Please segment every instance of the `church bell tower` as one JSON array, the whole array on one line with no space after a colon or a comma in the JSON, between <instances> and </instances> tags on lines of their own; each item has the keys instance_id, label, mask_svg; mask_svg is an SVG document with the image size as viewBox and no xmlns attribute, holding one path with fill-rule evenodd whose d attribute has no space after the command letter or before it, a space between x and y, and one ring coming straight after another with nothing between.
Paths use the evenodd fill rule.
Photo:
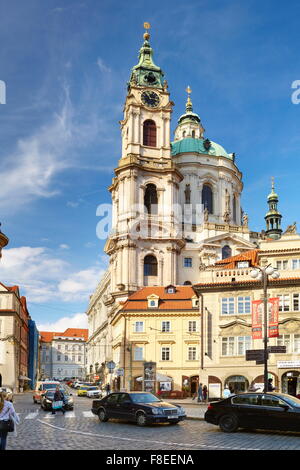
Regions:
<instances>
[{"instance_id":1,"label":"church bell tower","mask_svg":"<svg viewBox=\"0 0 300 470\"><path fill-rule=\"evenodd\" d=\"M127 88L127 94L124 107L124 119L120 121L122 140L122 153L110 188L113 204L113 230L106 244L105 252L110 256L112 279L112 294L126 294L146 285L167 285L176 283L176 257L185 244L181 235L181 224L176 216L176 207L179 202L179 185L183 177L171 159L170 130L170 123L173 104L162 69L153 62L153 50L150 44L149 23L145 23L144 41L139 53L138 65L133 66Z\"/></svg>"}]
</instances>

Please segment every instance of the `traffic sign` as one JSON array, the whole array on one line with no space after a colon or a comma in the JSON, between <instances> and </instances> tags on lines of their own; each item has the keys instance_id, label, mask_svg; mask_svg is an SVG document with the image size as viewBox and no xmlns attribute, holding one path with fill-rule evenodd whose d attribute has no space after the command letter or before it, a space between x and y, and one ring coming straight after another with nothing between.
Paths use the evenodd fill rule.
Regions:
<instances>
[{"instance_id":1,"label":"traffic sign","mask_svg":"<svg viewBox=\"0 0 300 470\"><path fill-rule=\"evenodd\" d=\"M258 361L264 360L264 349L259 349L261 350L246 350L246 360L249 361L253 360Z\"/></svg>"},{"instance_id":2,"label":"traffic sign","mask_svg":"<svg viewBox=\"0 0 300 470\"><path fill-rule=\"evenodd\" d=\"M118 368L116 372L117 376L124 376L124 368Z\"/></svg>"},{"instance_id":3,"label":"traffic sign","mask_svg":"<svg viewBox=\"0 0 300 470\"><path fill-rule=\"evenodd\" d=\"M113 361L109 361L107 364L107 368L108 368L110 372L114 370L116 366L116 365Z\"/></svg>"},{"instance_id":4,"label":"traffic sign","mask_svg":"<svg viewBox=\"0 0 300 470\"><path fill-rule=\"evenodd\" d=\"M286 353L286 346L270 346L268 349L269 353Z\"/></svg>"}]
</instances>

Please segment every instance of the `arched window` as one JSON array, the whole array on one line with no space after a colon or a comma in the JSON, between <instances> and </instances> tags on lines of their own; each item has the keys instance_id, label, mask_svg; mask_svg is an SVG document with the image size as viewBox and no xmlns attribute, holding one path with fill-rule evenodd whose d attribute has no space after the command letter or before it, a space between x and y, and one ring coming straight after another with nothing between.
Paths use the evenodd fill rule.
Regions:
<instances>
[{"instance_id":1,"label":"arched window","mask_svg":"<svg viewBox=\"0 0 300 470\"><path fill-rule=\"evenodd\" d=\"M195 138L195 131L193 129L192 134L192 138Z\"/></svg>"},{"instance_id":2,"label":"arched window","mask_svg":"<svg viewBox=\"0 0 300 470\"><path fill-rule=\"evenodd\" d=\"M211 215L213 212L213 193L211 188L208 184L204 184L203 186L202 193L202 203L205 210L206 207L208 211Z\"/></svg>"},{"instance_id":3,"label":"arched window","mask_svg":"<svg viewBox=\"0 0 300 470\"><path fill-rule=\"evenodd\" d=\"M193 284L189 281L185 281L183 285L188 286L186 285L191 285Z\"/></svg>"},{"instance_id":4,"label":"arched window","mask_svg":"<svg viewBox=\"0 0 300 470\"><path fill-rule=\"evenodd\" d=\"M156 147L156 125L154 121L152 120L146 120L143 125L143 145L152 147Z\"/></svg>"},{"instance_id":5,"label":"arched window","mask_svg":"<svg viewBox=\"0 0 300 470\"><path fill-rule=\"evenodd\" d=\"M232 251L229 245L225 245L224 247L223 245L222 252L222 259L224 259L228 258L232 256Z\"/></svg>"},{"instance_id":6,"label":"arched window","mask_svg":"<svg viewBox=\"0 0 300 470\"><path fill-rule=\"evenodd\" d=\"M144 276L157 276L158 268L157 259L152 255L147 255L144 259Z\"/></svg>"},{"instance_id":7,"label":"arched window","mask_svg":"<svg viewBox=\"0 0 300 470\"><path fill-rule=\"evenodd\" d=\"M186 136L186 131L183 131L182 136L184 139Z\"/></svg>"},{"instance_id":8,"label":"arched window","mask_svg":"<svg viewBox=\"0 0 300 470\"><path fill-rule=\"evenodd\" d=\"M156 214L157 212L158 199L156 186L153 184L147 184L144 197L144 204L149 214Z\"/></svg>"},{"instance_id":9,"label":"arched window","mask_svg":"<svg viewBox=\"0 0 300 470\"><path fill-rule=\"evenodd\" d=\"M234 195L233 198L233 219L234 223L237 223L237 204L236 195Z\"/></svg>"}]
</instances>

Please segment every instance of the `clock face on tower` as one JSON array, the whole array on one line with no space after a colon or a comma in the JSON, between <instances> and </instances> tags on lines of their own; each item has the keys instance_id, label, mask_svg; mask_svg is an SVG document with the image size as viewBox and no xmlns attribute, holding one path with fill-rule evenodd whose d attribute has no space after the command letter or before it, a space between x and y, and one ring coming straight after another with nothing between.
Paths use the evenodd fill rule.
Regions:
<instances>
[{"instance_id":1,"label":"clock face on tower","mask_svg":"<svg viewBox=\"0 0 300 470\"><path fill-rule=\"evenodd\" d=\"M147 106L154 108L159 106L160 100L159 96L154 92L152 91L144 91L141 96L142 103Z\"/></svg>"}]
</instances>

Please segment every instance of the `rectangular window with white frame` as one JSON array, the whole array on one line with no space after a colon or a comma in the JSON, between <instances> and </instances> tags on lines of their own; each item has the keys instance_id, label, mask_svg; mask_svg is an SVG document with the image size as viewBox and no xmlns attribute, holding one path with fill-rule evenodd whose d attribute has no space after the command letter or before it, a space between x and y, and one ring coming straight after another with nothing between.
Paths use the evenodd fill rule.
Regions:
<instances>
[{"instance_id":1,"label":"rectangular window with white frame","mask_svg":"<svg viewBox=\"0 0 300 470\"><path fill-rule=\"evenodd\" d=\"M171 348L169 346L165 346L161 348L161 360L164 361L170 361L171 359Z\"/></svg>"},{"instance_id":2,"label":"rectangular window with white frame","mask_svg":"<svg viewBox=\"0 0 300 470\"><path fill-rule=\"evenodd\" d=\"M286 346L286 353L291 353L292 351L292 339L290 334L285 334L283 335L279 335L277 338L277 345L280 346Z\"/></svg>"},{"instance_id":3,"label":"rectangular window with white frame","mask_svg":"<svg viewBox=\"0 0 300 470\"><path fill-rule=\"evenodd\" d=\"M161 326L161 331L164 332L171 332L171 322L169 321L162 321Z\"/></svg>"},{"instance_id":4,"label":"rectangular window with white frame","mask_svg":"<svg viewBox=\"0 0 300 470\"><path fill-rule=\"evenodd\" d=\"M197 327L197 321L193 320L194 321L189 321L188 324L188 332L197 332L198 328Z\"/></svg>"},{"instance_id":5,"label":"rectangular window with white frame","mask_svg":"<svg viewBox=\"0 0 300 470\"><path fill-rule=\"evenodd\" d=\"M233 297L228 297L226 298L222 298L221 301L221 314L224 315L234 315L235 313L235 298Z\"/></svg>"},{"instance_id":6,"label":"rectangular window with white frame","mask_svg":"<svg viewBox=\"0 0 300 470\"><path fill-rule=\"evenodd\" d=\"M293 270L297 270L300 269L300 259L293 259L292 262L292 268Z\"/></svg>"},{"instance_id":7,"label":"rectangular window with white frame","mask_svg":"<svg viewBox=\"0 0 300 470\"><path fill-rule=\"evenodd\" d=\"M238 308L237 310L238 314L251 314L251 300L250 296L247 296L243 297L238 297L237 301L238 303Z\"/></svg>"},{"instance_id":8,"label":"rectangular window with white frame","mask_svg":"<svg viewBox=\"0 0 300 470\"><path fill-rule=\"evenodd\" d=\"M224 356L244 356L246 351L246 350L251 349L252 341L251 336L242 336L236 337L230 336L232 337L223 337L222 340L222 346L221 355Z\"/></svg>"},{"instance_id":9,"label":"rectangular window with white frame","mask_svg":"<svg viewBox=\"0 0 300 470\"><path fill-rule=\"evenodd\" d=\"M197 347L193 346L189 346L188 349L188 360L191 361L196 361L197 359Z\"/></svg>"},{"instance_id":10,"label":"rectangular window with white frame","mask_svg":"<svg viewBox=\"0 0 300 470\"><path fill-rule=\"evenodd\" d=\"M300 294L298 292L297 294L293 294L293 311L300 311L300 301L299 303L300 298Z\"/></svg>"},{"instance_id":11,"label":"rectangular window with white frame","mask_svg":"<svg viewBox=\"0 0 300 470\"><path fill-rule=\"evenodd\" d=\"M134 324L134 332L141 333L139 332L144 332L144 322L142 321L136 321Z\"/></svg>"},{"instance_id":12,"label":"rectangular window with white frame","mask_svg":"<svg viewBox=\"0 0 300 470\"><path fill-rule=\"evenodd\" d=\"M276 269L279 270L287 270L288 268L288 260L277 260L276 263Z\"/></svg>"},{"instance_id":13,"label":"rectangular window with white frame","mask_svg":"<svg viewBox=\"0 0 300 470\"><path fill-rule=\"evenodd\" d=\"M290 311L290 294L280 294L278 295L279 301L279 311L282 312Z\"/></svg>"},{"instance_id":14,"label":"rectangular window with white frame","mask_svg":"<svg viewBox=\"0 0 300 470\"><path fill-rule=\"evenodd\" d=\"M134 360L136 361L140 361L144 360L144 348L141 346L135 346L134 349Z\"/></svg>"}]
</instances>

